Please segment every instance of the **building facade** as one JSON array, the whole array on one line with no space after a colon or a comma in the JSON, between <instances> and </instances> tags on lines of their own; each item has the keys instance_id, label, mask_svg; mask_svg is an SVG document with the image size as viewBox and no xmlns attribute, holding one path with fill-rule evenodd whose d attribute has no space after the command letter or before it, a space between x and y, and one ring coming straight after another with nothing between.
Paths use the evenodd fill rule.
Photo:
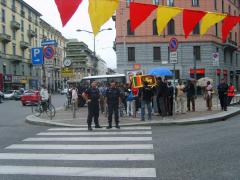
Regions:
<instances>
[{"instance_id":1,"label":"building facade","mask_svg":"<svg viewBox=\"0 0 240 180\"><path fill-rule=\"evenodd\" d=\"M157 34L156 17L156 13L154 13L142 24L137 28L135 32L131 32L130 28L129 11L129 6L130 0L125 1L127 2L121 1L120 6L116 14L116 26L117 32L115 45L117 57L117 71L120 73L124 73L128 71L133 70L136 64L146 73L152 68L157 67L166 67L173 68L173 65L169 63L170 53L168 46L170 39L174 37L177 38L179 43L177 51L178 55L178 64L176 64L176 79L186 79L190 77L194 77L194 62L196 62L196 70L197 78L206 77L214 78L216 85L221 77L225 77L229 81L233 82L238 88L239 86L240 54L240 26L238 25L234 27L230 34L226 43L222 43L221 34L221 28L222 22L213 27L203 36L199 36L200 28L200 24L198 24L187 39L184 37L184 33L182 25L182 14L180 14L170 21L165 29L159 37ZM134 2L159 5L172 6L205 11L224 13L237 16L240 14L240 0L184 0L180 1L174 0L134 0ZM219 55L219 66L213 63L213 54L216 53Z\"/></svg>"},{"instance_id":2,"label":"building facade","mask_svg":"<svg viewBox=\"0 0 240 180\"><path fill-rule=\"evenodd\" d=\"M80 80L84 77L87 76L98 75L104 73L106 74L105 70L107 70L106 63L100 58L94 55L94 52L88 48L88 47L84 42L80 42L76 39L69 39L66 45L66 59L68 59L71 61L71 65L72 66L68 67L74 70L74 74L72 78L69 79L76 80Z\"/></svg>"},{"instance_id":3,"label":"building facade","mask_svg":"<svg viewBox=\"0 0 240 180\"><path fill-rule=\"evenodd\" d=\"M59 85L59 81L60 77L58 69L60 69L62 60L64 56L64 48L65 38L55 29L41 19L41 14L26 3L22 0L1 0L0 7L0 18L1 16L0 28L0 90L5 91L11 89L17 89L21 88L32 89L38 89L43 82L44 84L43 71L43 67L39 65L37 66L32 65L31 60L31 48L37 47L41 47L41 41L45 39L53 39L57 41L59 46L55 48L57 53L55 56L56 66L53 67L53 71L49 74L47 70L46 76L51 78L47 78L47 85L51 85L50 88L55 90Z\"/></svg>"}]
</instances>

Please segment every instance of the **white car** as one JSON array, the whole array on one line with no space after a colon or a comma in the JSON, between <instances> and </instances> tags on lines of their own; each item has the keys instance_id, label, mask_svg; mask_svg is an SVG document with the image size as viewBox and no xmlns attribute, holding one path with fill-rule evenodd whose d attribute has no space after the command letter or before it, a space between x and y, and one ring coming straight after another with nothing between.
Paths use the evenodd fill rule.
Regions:
<instances>
[{"instance_id":1,"label":"white car","mask_svg":"<svg viewBox=\"0 0 240 180\"><path fill-rule=\"evenodd\" d=\"M4 93L4 99L13 99L14 97L14 93L15 95L16 90L10 90Z\"/></svg>"}]
</instances>

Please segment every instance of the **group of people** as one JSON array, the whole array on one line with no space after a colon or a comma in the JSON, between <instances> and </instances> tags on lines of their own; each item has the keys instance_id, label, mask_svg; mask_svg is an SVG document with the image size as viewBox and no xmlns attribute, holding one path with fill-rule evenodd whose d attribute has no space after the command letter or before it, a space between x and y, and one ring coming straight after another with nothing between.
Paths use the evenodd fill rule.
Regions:
<instances>
[{"instance_id":1,"label":"group of people","mask_svg":"<svg viewBox=\"0 0 240 180\"><path fill-rule=\"evenodd\" d=\"M144 81L143 83L143 87L139 88L133 87L131 83L123 84L112 81L110 84L100 84L96 82L92 82L91 86L87 88L83 91L82 96L86 101L88 105L88 119L87 117L88 130L92 131L92 122L94 118L95 128L101 128L99 121L99 112L104 113L107 111L108 123L107 129L112 129L112 119L114 113L115 124L116 128L120 128L119 123L119 116L124 113L128 116L135 117L137 112L139 112L141 117L141 121L145 121L145 109L147 106L147 119L151 121L153 112L164 117L173 115L174 108L174 99L176 102L176 108L175 112L185 114L185 104L187 100L187 112L194 111L196 110L195 104L196 98L196 89L195 82L189 79L185 84L180 80L174 89L174 87L170 81L158 77L156 86L149 86L148 82ZM222 110L227 110L227 106L230 105L235 89L232 84L228 85L223 78L217 88ZM207 110L212 111L212 98L214 93L214 88L210 81L209 81L204 89L204 98L206 101ZM71 97L77 99L79 94L76 87L73 87Z\"/></svg>"}]
</instances>

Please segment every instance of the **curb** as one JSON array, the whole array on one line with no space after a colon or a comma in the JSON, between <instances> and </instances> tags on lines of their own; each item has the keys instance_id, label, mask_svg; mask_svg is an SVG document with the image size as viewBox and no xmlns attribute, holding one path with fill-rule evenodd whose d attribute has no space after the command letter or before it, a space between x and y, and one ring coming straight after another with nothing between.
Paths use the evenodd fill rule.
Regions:
<instances>
[{"instance_id":1,"label":"curb","mask_svg":"<svg viewBox=\"0 0 240 180\"><path fill-rule=\"evenodd\" d=\"M122 124L120 122L120 125L124 127L129 126L144 126L148 125L153 126L162 126L181 125L192 125L197 124L212 123L226 120L239 114L240 114L240 108L238 107L229 107L229 110L226 112L221 112L213 115L209 115L202 117L193 118L181 120L158 120L142 122ZM83 127L87 127L87 125L72 125L72 124L53 122L55 121L49 120L41 119L33 115L28 115L30 116L27 116L25 121L28 123L36 125L46 126L65 127L77 127L75 128ZM107 127L105 126L103 125L103 127Z\"/></svg>"}]
</instances>

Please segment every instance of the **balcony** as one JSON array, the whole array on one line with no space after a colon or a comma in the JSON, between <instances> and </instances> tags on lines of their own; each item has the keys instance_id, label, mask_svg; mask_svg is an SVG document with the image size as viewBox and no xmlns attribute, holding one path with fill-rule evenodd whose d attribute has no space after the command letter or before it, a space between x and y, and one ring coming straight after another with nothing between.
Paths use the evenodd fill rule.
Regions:
<instances>
[{"instance_id":1,"label":"balcony","mask_svg":"<svg viewBox=\"0 0 240 180\"><path fill-rule=\"evenodd\" d=\"M227 39L224 45L224 48L227 48L233 51L237 50L238 49L238 45L237 42L234 41L229 38L230 39Z\"/></svg>"},{"instance_id":2,"label":"balcony","mask_svg":"<svg viewBox=\"0 0 240 180\"><path fill-rule=\"evenodd\" d=\"M32 38L37 36L35 32L36 31L30 30L28 30L28 35L31 39Z\"/></svg>"},{"instance_id":3,"label":"balcony","mask_svg":"<svg viewBox=\"0 0 240 180\"><path fill-rule=\"evenodd\" d=\"M11 36L5 33L0 33L0 41L4 43L8 43L11 42Z\"/></svg>"},{"instance_id":4,"label":"balcony","mask_svg":"<svg viewBox=\"0 0 240 180\"><path fill-rule=\"evenodd\" d=\"M25 49L29 48L29 43L24 41L20 41L20 45L21 49Z\"/></svg>"},{"instance_id":5,"label":"balcony","mask_svg":"<svg viewBox=\"0 0 240 180\"><path fill-rule=\"evenodd\" d=\"M8 59L13 62L17 63L22 62L22 57L17 55L7 55L7 59Z\"/></svg>"},{"instance_id":6,"label":"balcony","mask_svg":"<svg viewBox=\"0 0 240 180\"><path fill-rule=\"evenodd\" d=\"M12 22L11 20L11 28L14 30L19 30L20 28L20 23L17 22L13 20Z\"/></svg>"}]
</instances>

